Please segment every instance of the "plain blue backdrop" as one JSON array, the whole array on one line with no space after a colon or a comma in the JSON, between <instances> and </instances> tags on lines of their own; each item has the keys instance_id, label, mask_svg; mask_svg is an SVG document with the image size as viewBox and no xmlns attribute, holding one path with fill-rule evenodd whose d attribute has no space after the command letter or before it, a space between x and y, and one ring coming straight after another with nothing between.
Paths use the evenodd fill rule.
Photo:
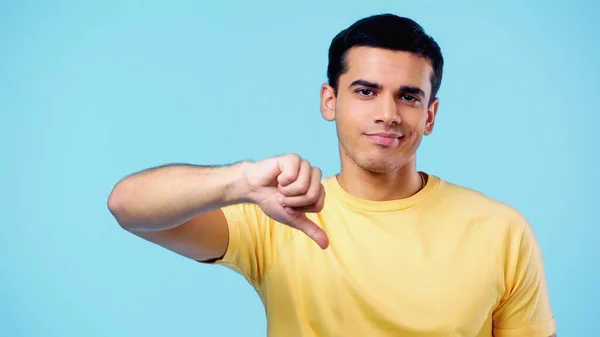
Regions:
<instances>
[{"instance_id":1,"label":"plain blue backdrop","mask_svg":"<svg viewBox=\"0 0 600 337\"><path fill-rule=\"evenodd\" d=\"M371 14L390 12L416 19L440 44L446 60L439 115L434 134L425 139L419 153L418 168L459 184L469 186L517 207L532 223L544 254L551 298L561 336L600 336L599 223L596 216L600 175L595 166L599 143L597 98L600 87L598 1L530 1L460 2L410 1L175 1L1 1L0 7L0 336L146 336L265 336L266 322L260 299L242 277L222 267L201 265L131 235L120 229L105 206L113 184L127 174L152 166L173 162L216 164L297 152L331 175L339 169L334 125L321 119L319 109L319 87L326 80L327 49L333 36L356 20Z\"/></svg>"}]
</instances>

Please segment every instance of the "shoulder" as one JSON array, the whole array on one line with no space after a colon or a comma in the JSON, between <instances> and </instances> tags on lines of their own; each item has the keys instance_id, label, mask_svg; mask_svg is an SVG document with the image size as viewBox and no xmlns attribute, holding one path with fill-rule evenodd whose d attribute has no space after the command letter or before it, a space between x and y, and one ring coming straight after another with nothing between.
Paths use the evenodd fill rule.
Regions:
<instances>
[{"instance_id":1,"label":"shoulder","mask_svg":"<svg viewBox=\"0 0 600 337\"><path fill-rule=\"evenodd\" d=\"M510 203L491 197L483 192L474 188L461 185L439 178L440 182L439 190L434 201L449 212L469 220L472 224L486 224L495 228L495 229L504 231L508 234L519 235L528 230L529 223L524 214Z\"/></svg>"},{"instance_id":2,"label":"shoulder","mask_svg":"<svg viewBox=\"0 0 600 337\"><path fill-rule=\"evenodd\" d=\"M438 194L438 201L443 203L447 206L452 208L459 212L471 215L476 217L481 216L498 216L513 220L519 220L523 219L523 214L512 205L504 201L492 197L479 190L445 180L440 179L441 182Z\"/></svg>"},{"instance_id":3,"label":"shoulder","mask_svg":"<svg viewBox=\"0 0 600 337\"><path fill-rule=\"evenodd\" d=\"M491 197L475 189L444 181L440 185L437 201L440 207L450 214L454 214L454 219L458 218L471 230L481 235L482 240L497 257L497 261L502 267L504 275L509 278L520 265L527 264L531 266L541 266L542 262L537 239L532 226L523 213L508 203ZM510 278L505 281L510 283Z\"/></svg>"}]
</instances>

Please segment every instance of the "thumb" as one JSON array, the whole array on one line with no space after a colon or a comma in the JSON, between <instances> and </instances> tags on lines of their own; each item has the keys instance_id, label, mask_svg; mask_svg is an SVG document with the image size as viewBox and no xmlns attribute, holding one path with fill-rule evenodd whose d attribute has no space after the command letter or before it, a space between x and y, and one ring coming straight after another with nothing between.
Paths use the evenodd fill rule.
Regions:
<instances>
[{"instance_id":1,"label":"thumb","mask_svg":"<svg viewBox=\"0 0 600 337\"><path fill-rule=\"evenodd\" d=\"M296 214L292 214L293 219L290 221L290 225L295 228L303 232L319 245L321 249L325 249L328 247L329 243L328 237L324 230L306 216L304 213L294 212Z\"/></svg>"}]
</instances>

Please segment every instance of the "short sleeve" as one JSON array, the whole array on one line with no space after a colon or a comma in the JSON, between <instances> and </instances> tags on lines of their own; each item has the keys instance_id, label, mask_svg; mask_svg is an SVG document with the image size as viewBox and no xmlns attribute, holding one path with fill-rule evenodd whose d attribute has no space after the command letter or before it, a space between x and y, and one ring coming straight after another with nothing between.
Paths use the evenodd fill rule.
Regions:
<instances>
[{"instance_id":1,"label":"short sleeve","mask_svg":"<svg viewBox=\"0 0 600 337\"><path fill-rule=\"evenodd\" d=\"M215 260L207 263L222 265L240 274L258 290L262 281L265 272L271 265L279 245L282 225L276 223L265 214L257 205L249 203L243 203L227 206L222 209L227 221L229 236L228 246L224 255L221 259Z\"/></svg>"},{"instance_id":2,"label":"short sleeve","mask_svg":"<svg viewBox=\"0 0 600 337\"><path fill-rule=\"evenodd\" d=\"M493 315L494 337L548 337L556 333L556 323L551 308L542 255L537 240L529 223L521 217L514 228L506 245L505 268L505 293Z\"/></svg>"}]
</instances>

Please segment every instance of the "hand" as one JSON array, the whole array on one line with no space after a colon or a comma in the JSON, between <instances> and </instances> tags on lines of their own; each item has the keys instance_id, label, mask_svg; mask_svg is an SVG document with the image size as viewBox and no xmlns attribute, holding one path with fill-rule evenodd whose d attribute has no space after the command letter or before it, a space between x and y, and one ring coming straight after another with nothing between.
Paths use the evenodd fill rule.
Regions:
<instances>
[{"instance_id":1,"label":"hand","mask_svg":"<svg viewBox=\"0 0 600 337\"><path fill-rule=\"evenodd\" d=\"M262 160L258 162L249 164L245 171L246 179L250 193L250 200L261 208L271 218L281 223L297 229L305 233L323 249L328 247L329 241L325 232L304 214L308 212L319 212L323 209L325 194L324 188L321 183L322 173L320 169L312 166L309 162L294 154L290 154Z\"/></svg>"}]
</instances>

